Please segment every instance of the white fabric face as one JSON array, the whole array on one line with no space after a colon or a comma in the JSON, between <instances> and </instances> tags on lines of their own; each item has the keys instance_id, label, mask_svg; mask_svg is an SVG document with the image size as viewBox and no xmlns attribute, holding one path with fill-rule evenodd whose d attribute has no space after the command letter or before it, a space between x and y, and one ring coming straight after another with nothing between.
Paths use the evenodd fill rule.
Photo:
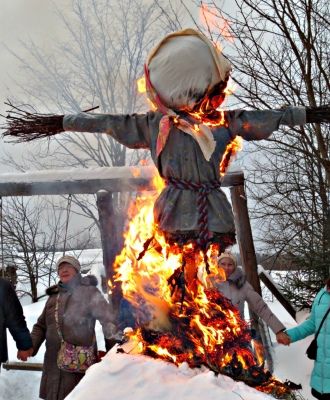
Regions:
<instances>
[{"instance_id":1,"label":"white fabric face","mask_svg":"<svg viewBox=\"0 0 330 400\"><path fill-rule=\"evenodd\" d=\"M220 75L218 66L217 66L211 51L209 45L198 36L194 35L180 35L170 37L162 43L156 52L152 56L149 62L150 79L153 86L166 106L172 109L185 109L191 110L194 106L203 96L207 90L223 79ZM222 55L218 56L221 57L229 64Z\"/></svg>"}]
</instances>

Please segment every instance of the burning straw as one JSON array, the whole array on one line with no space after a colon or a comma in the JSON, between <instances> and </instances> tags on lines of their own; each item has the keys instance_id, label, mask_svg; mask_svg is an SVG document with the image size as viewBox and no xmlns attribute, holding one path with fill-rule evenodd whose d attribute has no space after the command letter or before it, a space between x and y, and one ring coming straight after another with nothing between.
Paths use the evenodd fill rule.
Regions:
<instances>
[{"instance_id":1,"label":"burning straw","mask_svg":"<svg viewBox=\"0 0 330 400\"><path fill-rule=\"evenodd\" d=\"M134 352L142 354L155 358L160 358L166 361L179 365L185 362L192 368L207 367L217 375L222 374L229 376L235 380L242 381L248 385L279 399L296 399L291 391L292 387L287 383L283 383L272 377L270 372L264 369L262 364L258 365L251 346L251 339L249 325L244 321L240 319L238 310L233 307L230 302L214 289L208 289L199 293L197 297L207 302L207 308L201 308L199 304L191 298L185 301L183 311L178 303L174 304L169 312L170 329L163 331L151 329L146 325L141 327L135 332L127 335L139 350Z\"/></svg>"},{"instance_id":2,"label":"burning straw","mask_svg":"<svg viewBox=\"0 0 330 400\"><path fill-rule=\"evenodd\" d=\"M208 276L205 271L205 258L192 243L181 247L167 242L165 237L153 223L152 207L157 193L154 197L144 194L136 199L129 212L130 225L125 235L125 244L115 263L116 273L116 284L120 283L123 294L133 307L138 328L127 335L128 340L119 351L135 354L142 354L167 361L179 365L186 362L191 368L206 367L218 374L224 374L280 399L295 399L290 386L275 379L264 367L262 360L258 362L251 344L250 326L240 318L239 311L224 297L216 290L207 288ZM208 260L211 273L219 273L212 254L218 250L211 247L208 253ZM172 278L180 275L184 276L183 284ZM182 267L182 259L186 261L184 271Z\"/></svg>"}]
</instances>

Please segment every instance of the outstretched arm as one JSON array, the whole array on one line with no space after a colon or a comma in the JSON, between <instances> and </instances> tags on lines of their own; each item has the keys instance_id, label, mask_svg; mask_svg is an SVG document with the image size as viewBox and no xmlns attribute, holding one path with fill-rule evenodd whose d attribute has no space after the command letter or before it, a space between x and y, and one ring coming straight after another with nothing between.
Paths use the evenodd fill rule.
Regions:
<instances>
[{"instance_id":1,"label":"outstretched arm","mask_svg":"<svg viewBox=\"0 0 330 400\"><path fill-rule=\"evenodd\" d=\"M246 282L244 286L246 291L246 299L249 305L254 312L261 318L262 318L275 334L279 333L285 329L285 327L279 319L275 316L259 294L254 290L250 283Z\"/></svg>"},{"instance_id":2,"label":"outstretched arm","mask_svg":"<svg viewBox=\"0 0 330 400\"><path fill-rule=\"evenodd\" d=\"M279 129L280 125L292 126L303 125L306 121L306 109L303 107L287 107L289 108L278 110L254 110L256 111L239 110L229 111L228 116L229 128L234 136L238 135L242 137L246 140L259 140L268 138L273 132Z\"/></svg>"},{"instance_id":3,"label":"outstretched arm","mask_svg":"<svg viewBox=\"0 0 330 400\"><path fill-rule=\"evenodd\" d=\"M130 148L150 148L150 124L155 118L155 113L142 114L124 115L98 114L80 113L79 114L65 115L63 119L63 130L68 131L82 132L105 133L112 137L122 144Z\"/></svg>"},{"instance_id":4,"label":"outstretched arm","mask_svg":"<svg viewBox=\"0 0 330 400\"><path fill-rule=\"evenodd\" d=\"M229 128L234 136L241 136L246 140L259 140L268 138L274 131L278 130L280 126L290 126L290 127L302 125L306 123L330 123L330 105L315 107L289 107L277 110L260 110L250 111L240 110L228 111L227 116Z\"/></svg>"},{"instance_id":5,"label":"outstretched arm","mask_svg":"<svg viewBox=\"0 0 330 400\"><path fill-rule=\"evenodd\" d=\"M315 307L320 296L318 294L313 303L310 315L309 316L305 321L293 328L287 330L287 334L289 335L292 342L298 341L306 337L315 333L316 331Z\"/></svg>"},{"instance_id":6,"label":"outstretched arm","mask_svg":"<svg viewBox=\"0 0 330 400\"><path fill-rule=\"evenodd\" d=\"M6 124L2 127L5 131L2 136L9 137L15 137L18 142L30 141L35 139L49 137L64 131L89 132L96 133L106 133L124 145L131 148L146 148L150 147L151 135L151 126L155 126L159 118L157 113L151 112L144 114L122 115L100 114L93 114L85 112L69 115L53 115L30 113L24 111L10 104L12 108L6 118Z\"/></svg>"}]
</instances>

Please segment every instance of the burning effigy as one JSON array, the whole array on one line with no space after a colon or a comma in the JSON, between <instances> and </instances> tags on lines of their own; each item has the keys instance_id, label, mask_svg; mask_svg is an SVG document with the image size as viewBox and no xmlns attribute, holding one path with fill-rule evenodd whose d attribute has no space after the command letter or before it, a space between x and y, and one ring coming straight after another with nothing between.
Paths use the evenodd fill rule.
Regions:
<instances>
[{"instance_id":1,"label":"burning effigy","mask_svg":"<svg viewBox=\"0 0 330 400\"><path fill-rule=\"evenodd\" d=\"M153 204L164 183L157 176L154 181L155 191L152 195L145 193L138 197L132 204L129 211L129 226L125 234L125 244L115 263L116 274L115 281L120 283L124 298L133 306L136 323L134 330L126 330L126 341L118 351L130 354L143 354L179 365L186 362L191 368L206 367L218 374L224 374L241 381L261 391L271 394L276 398L291 399L295 398L291 391L292 386L277 380L265 369L259 342L252 340L250 326L246 321L242 320L238 309L217 290L207 288L207 278L219 272L216 265L217 246L213 244L208 250L209 265L210 271L206 271L205 257L202 250L192 243L182 246L169 243L164 234L153 221ZM177 280L173 278L178 271L182 271L182 263L185 259L186 276L184 297L177 285ZM147 251L145 244L151 236L155 239L149 243ZM197 277L193 271L197 270Z\"/></svg>"},{"instance_id":2,"label":"burning effigy","mask_svg":"<svg viewBox=\"0 0 330 400\"><path fill-rule=\"evenodd\" d=\"M125 236L125 246L116 260L116 281L120 283L124 297L135 307L138 329L130 335L130 343L136 343L135 351L179 364L186 361L191 367L206 366L215 372L229 375L280 398L290 397L290 389L263 370L263 361L258 361L252 350L248 324L240 318L237 310L219 293L205 284L207 275L214 273L216 256L235 243L235 228L231 206L221 188L222 177L226 172L231 158L241 146L241 140L264 140L281 126L292 126L330 121L330 107L288 107L275 110L260 110L250 111L241 109L226 111L220 109L228 92L231 65L220 49L201 33L190 28L168 35L152 50L143 68L146 91L152 110L144 114L116 115L85 112L69 115L48 115L28 113L13 106L8 115L4 135L15 137L19 142L48 137L65 131L105 133L129 148L148 148L161 178L161 187L154 196L140 196L130 214L130 227Z\"/></svg>"}]
</instances>

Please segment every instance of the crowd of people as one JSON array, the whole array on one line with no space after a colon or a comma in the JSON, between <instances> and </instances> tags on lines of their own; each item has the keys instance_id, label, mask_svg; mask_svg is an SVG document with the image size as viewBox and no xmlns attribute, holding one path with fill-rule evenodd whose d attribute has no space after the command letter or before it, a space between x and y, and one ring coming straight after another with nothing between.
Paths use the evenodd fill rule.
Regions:
<instances>
[{"instance_id":1,"label":"crowd of people","mask_svg":"<svg viewBox=\"0 0 330 400\"><path fill-rule=\"evenodd\" d=\"M83 377L87 368L97 361L97 348L95 336L95 320L101 322L107 351L120 339L115 327L118 321L114 321L109 304L97 287L97 280L93 275L82 276L80 272L81 267L78 258L66 255L57 260L58 284L47 289L48 299L41 314L30 333L27 327L21 306L14 289L8 281L0 278L0 361L5 362L8 358L6 338L6 328L8 328L16 343L18 360L26 361L30 357L36 355L42 343L46 340L46 345L40 389L40 398L48 400L62 400L70 393ZM288 345L315 333L320 329L317 339L317 354L311 378L312 395L317 399L330 400L330 315L326 314L330 307L330 278L316 296L308 319L294 328L287 329L271 311L260 295L251 286L241 268L237 266L236 256L229 252L224 252L218 258L219 273L208 276L206 285L220 291L239 311L244 319L244 305L246 301L252 310L267 323L276 335L277 343ZM59 360L59 355L63 350L63 343L71 343L87 351L87 356L81 361L81 353L77 354L71 349L66 349L67 354ZM90 364L88 364L88 350L91 354Z\"/></svg>"}]
</instances>

